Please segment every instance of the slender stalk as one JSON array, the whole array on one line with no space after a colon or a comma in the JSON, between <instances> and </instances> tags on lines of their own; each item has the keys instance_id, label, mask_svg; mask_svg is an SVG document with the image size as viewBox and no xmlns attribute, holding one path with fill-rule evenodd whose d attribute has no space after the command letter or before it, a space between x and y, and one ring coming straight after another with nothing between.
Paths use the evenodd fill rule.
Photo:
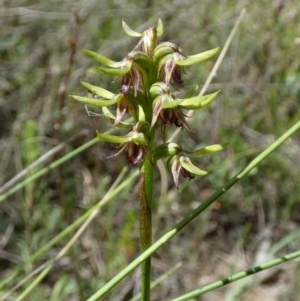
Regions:
<instances>
[{"instance_id":1,"label":"slender stalk","mask_svg":"<svg viewBox=\"0 0 300 301\"><path fill-rule=\"evenodd\" d=\"M173 272L179 268L182 264L183 263L179 262L177 264L168 270L154 281L152 282L151 283L151 289L152 289L162 282L165 279L170 276ZM128 301L135 301L140 300L141 296L141 293L139 293L136 295L131 299Z\"/></svg>"},{"instance_id":2,"label":"slender stalk","mask_svg":"<svg viewBox=\"0 0 300 301\"><path fill-rule=\"evenodd\" d=\"M140 210L140 235L141 253L147 250L151 246L152 242L152 220L153 198L154 172L155 165L149 161L149 158L146 158L143 165L143 172L141 175L139 186ZM150 301L151 279L151 255L142 263L141 268L141 295L143 301ZM152 104L153 100L150 95L147 95L147 100L148 106L145 107L145 117L149 124L151 124L152 116ZM153 63L149 72L148 76L149 86L156 82L156 77L157 71L156 67ZM152 152L154 146L155 134L155 129L149 130L149 146Z\"/></svg>"},{"instance_id":3,"label":"slender stalk","mask_svg":"<svg viewBox=\"0 0 300 301\"><path fill-rule=\"evenodd\" d=\"M148 249L151 245L152 241L152 214L153 192L153 184L154 166L147 159L144 164L144 171L141 176L139 186L140 208L140 235L141 251L142 253ZM141 285L142 301L149 301L150 299L151 268L151 257L148 257L143 263L141 268L142 272Z\"/></svg>"}]
</instances>

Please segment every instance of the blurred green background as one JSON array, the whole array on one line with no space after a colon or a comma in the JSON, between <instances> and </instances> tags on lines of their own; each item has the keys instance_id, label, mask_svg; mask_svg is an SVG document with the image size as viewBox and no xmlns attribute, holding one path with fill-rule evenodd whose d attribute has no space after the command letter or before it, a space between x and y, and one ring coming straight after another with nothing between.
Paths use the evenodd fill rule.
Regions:
<instances>
[{"instance_id":1,"label":"blurred green background","mask_svg":"<svg viewBox=\"0 0 300 301\"><path fill-rule=\"evenodd\" d=\"M300 8L298 0L256 1L202 0L144 1L108 0L56 1L3 1L0 6L0 185L6 182L38 158L62 142L72 139L64 149L43 163L45 166L95 137L96 130L104 133L110 126L103 116L88 116L83 105L69 98L68 94L85 95L86 91L80 84L80 79L116 92L118 87L113 78L93 72L90 68L95 62L83 55L81 48L97 51L115 60L121 60L138 41L126 36L121 27L121 19L138 32L156 24L160 16L166 29L160 41L170 41L179 45L185 55L189 55L217 47L223 47L242 9L246 8L246 14L224 60L207 92L222 90L217 99L210 107L196 113L189 121L196 134L181 132L177 139L187 149L222 142L231 142L225 151L195 161L200 168L210 171L209 176L195 179L189 183L181 181L179 193L162 169L156 173L155 195L157 206L154 218L154 241L158 238L226 181L244 167L259 153L300 119ZM180 262L181 266L153 290L152 300L168 300L261 262L299 249L300 195L300 134L297 133L247 177L222 196L216 204L193 222L153 256L153 280ZM116 150L114 145L100 142L26 187L0 204L0 278L5 276L99 200L109 188L126 163L124 154L107 160ZM85 300L139 254L139 202L136 182L106 206L69 252L26 300ZM279 266L241 283L233 284L206 295L196 300L300 300L300 271L299 261ZM215 62L215 57L199 65L186 69L184 79L187 90L196 84L202 87ZM126 301L139 291L139 271L119 284L105 300ZM50 249L45 256L25 269L27 274L59 252L71 237L69 236ZM3 290L5 291L25 277L21 274ZM13 301L26 285L8 299Z\"/></svg>"}]
</instances>

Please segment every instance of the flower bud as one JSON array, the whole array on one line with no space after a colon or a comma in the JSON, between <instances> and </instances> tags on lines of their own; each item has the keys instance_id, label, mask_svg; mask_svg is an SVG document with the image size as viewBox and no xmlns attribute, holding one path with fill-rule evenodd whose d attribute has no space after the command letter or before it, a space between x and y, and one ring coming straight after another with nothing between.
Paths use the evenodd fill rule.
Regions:
<instances>
[{"instance_id":1,"label":"flower bud","mask_svg":"<svg viewBox=\"0 0 300 301\"><path fill-rule=\"evenodd\" d=\"M160 159L172 156L179 154L182 150L180 145L172 142L170 143L165 143L160 145L156 148L154 150L152 155L154 160L156 161Z\"/></svg>"}]
</instances>

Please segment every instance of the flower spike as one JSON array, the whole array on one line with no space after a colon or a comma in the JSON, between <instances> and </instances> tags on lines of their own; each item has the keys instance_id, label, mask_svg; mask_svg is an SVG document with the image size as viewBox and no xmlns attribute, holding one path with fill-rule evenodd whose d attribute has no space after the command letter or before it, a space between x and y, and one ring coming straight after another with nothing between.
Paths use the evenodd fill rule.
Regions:
<instances>
[{"instance_id":1,"label":"flower spike","mask_svg":"<svg viewBox=\"0 0 300 301\"><path fill-rule=\"evenodd\" d=\"M118 156L122 151L126 151L126 160L131 165L137 165L142 169L145 158L155 166L157 160L167 159L167 166L176 187L178 188L180 176L190 181L196 175L202 176L207 173L194 165L189 158L203 156L223 149L227 144L215 144L191 151L184 150L179 144L172 142L166 143L167 129L174 126L194 132L188 124L184 110L197 110L206 107L216 99L219 91L203 96L197 95L198 86L183 94L180 88L184 80L183 76L187 66L199 63L215 55L220 48L212 49L201 53L189 56L184 55L180 47L171 42L164 42L158 43L158 37L162 35L164 30L162 22L160 18L155 26L151 26L142 32L138 32L129 27L124 20L122 26L126 34L131 37L139 38L138 44L120 62L114 61L99 53L84 49L85 54L100 63L96 68L102 73L116 77L113 83L119 83L115 93L83 81L82 84L93 97L71 96L76 100L93 107L101 108L104 116L111 123L113 127L128 131L126 136L116 136L97 133L97 138L112 143L118 143L119 151L110 157ZM163 143L156 145L156 127L160 127ZM125 113L130 115L130 121L124 122ZM176 91L180 93L180 97Z\"/></svg>"}]
</instances>

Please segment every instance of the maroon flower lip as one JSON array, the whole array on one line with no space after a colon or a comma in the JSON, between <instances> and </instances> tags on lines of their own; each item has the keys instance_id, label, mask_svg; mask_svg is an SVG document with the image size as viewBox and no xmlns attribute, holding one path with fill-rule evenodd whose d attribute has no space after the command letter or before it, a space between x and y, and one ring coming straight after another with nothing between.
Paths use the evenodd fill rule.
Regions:
<instances>
[{"instance_id":1,"label":"maroon flower lip","mask_svg":"<svg viewBox=\"0 0 300 301\"><path fill-rule=\"evenodd\" d=\"M145 147L143 146L137 145L133 142L129 142L127 146L126 145L127 157L127 162L131 165L139 165L143 160L143 159L145 152Z\"/></svg>"},{"instance_id":2,"label":"maroon flower lip","mask_svg":"<svg viewBox=\"0 0 300 301\"><path fill-rule=\"evenodd\" d=\"M160 112L159 116L161 121L163 125L167 126L171 126L174 125L182 129L184 126L188 131L192 132L196 132L190 128L185 118L187 116L185 116L180 108L177 107L173 109L162 109Z\"/></svg>"}]
</instances>

